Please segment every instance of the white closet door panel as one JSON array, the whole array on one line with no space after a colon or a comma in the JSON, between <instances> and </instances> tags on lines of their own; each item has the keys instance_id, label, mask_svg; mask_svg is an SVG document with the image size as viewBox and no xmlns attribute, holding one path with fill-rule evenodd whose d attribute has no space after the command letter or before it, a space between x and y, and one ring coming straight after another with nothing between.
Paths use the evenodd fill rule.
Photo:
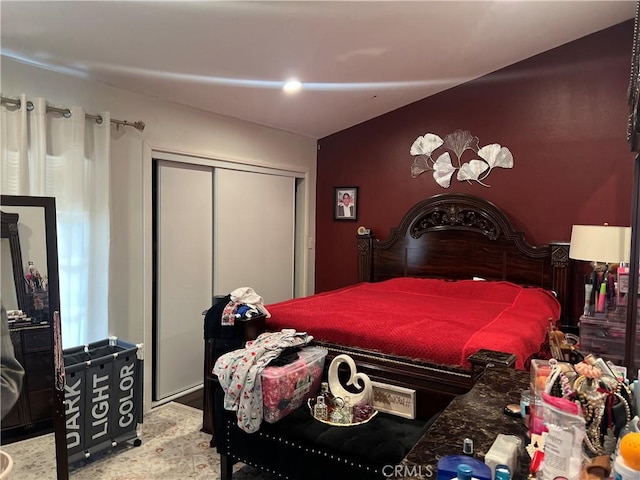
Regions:
<instances>
[{"instance_id":1,"label":"white closet door panel","mask_svg":"<svg viewBox=\"0 0 640 480\"><path fill-rule=\"evenodd\" d=\"M212 293L212 277L211 273L212 257L213 214L212 199L213 173L211 168L166 162L160 162L158 167L157 240L157 317L156 328L157 348L155 359L156 401L202 383L203 347L203 322L202 311L210 306Z\"/></svg>"},{"instance_id":2,"label":"white closet door panel","mask_svg":"<svg viewBox=\"0 0 640 480\"><path fill-rule=\"evenodd\" d=\"M216 169L214 191L214 290L216 295L225 295L239 287L251 287L264 298L265 303L273 303L293 297L295 210L295 178L242 171Z\"/></svg>"}]
</instances>

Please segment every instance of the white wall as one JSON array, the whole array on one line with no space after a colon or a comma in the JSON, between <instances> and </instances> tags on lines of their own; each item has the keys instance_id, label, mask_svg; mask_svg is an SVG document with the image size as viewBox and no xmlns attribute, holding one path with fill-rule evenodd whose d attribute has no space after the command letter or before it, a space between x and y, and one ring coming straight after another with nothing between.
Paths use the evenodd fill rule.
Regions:
<instances>
[{"instance_id":1,"label":"white wall","mask_svg":"<svg viewBox=\"0 0 640 480\"><path fill-rule=\"evenodd\" d=\"M151 359L149 331L144 321L150 318L150 299L145 291L146 285L145 272L148 272L145 232L150 224L147 187L150 183L150 167L146 165L149 149L194 155L306 172L307 200L306 216L307 236L315 239L316 143L314 139L269 128L115 88L93 81L64 75L24 64L2 57L0 75L2 95L13 97L25 92L28 98L43 97L53 106L82 106L89 114L108 110L114 119L145 122L146 128L142 134L133 128L112 128L111 157L111 196L112 217L111 238L111 261L109 334L118 336L128 341L145 343L145 358ZM314 292L315 262L315 250L307 249L302 262L305 266L306 292ZM145 367L145 401L149 402L151 361L147 361ZM189 228L185 225L176 228Z\"/></svg>"}]
</instances>

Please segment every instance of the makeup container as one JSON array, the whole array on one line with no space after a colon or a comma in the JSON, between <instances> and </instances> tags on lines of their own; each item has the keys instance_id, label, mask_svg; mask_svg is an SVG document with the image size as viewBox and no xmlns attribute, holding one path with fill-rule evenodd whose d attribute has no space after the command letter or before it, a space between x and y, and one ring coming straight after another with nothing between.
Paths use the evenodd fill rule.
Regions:
<instances>
[{"instance_id":1,"label":"makeup container","mask_svg":"<svg viewBox=\"0 0 640 480\"><path fill-rule=\"evenodd\" d=\"M593 285L590 283L585 283L584 288L584 296L585 294L584 303L584 307L583 314L588 317L591 313L591 300L593 288Z\"/></svg>"}]
</instances>

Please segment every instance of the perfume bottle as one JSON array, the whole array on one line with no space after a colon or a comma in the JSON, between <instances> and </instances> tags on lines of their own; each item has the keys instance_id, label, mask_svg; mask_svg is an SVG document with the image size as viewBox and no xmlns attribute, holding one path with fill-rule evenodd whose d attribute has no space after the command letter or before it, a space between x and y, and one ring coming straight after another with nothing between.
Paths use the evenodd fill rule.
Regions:
<instances>
[{"instance_id":1,"label":"perfume bottle","mask_svg":"<svg viewBox=\"0 0 640 480\"><path fill-rule=\"evenodd\" d=\"M353 405L351 405L350 400L351 400L349 396L345 396L344 400L344 404L342 408L342 416L343 420L342 423L347 424L348 424L352 423L353 419Z\"/></svg>"},{"instance_id":2,"label":"perfume bottle","mask_svg":"<svg viewBox=\"0 0 640 480\"><path fill-rule=\"evenodd\" d=\"M344 424L342 410L341 408L334 408L330 414L329 417L329 421L335 424Z\"/></svg>"},{"instance_id":3,"label":"perfume bottle","mask_svg":"<svg viewBox=\"0 0 640 480\"><path fill-rule=\"evenodd\" d=\"M27 269L25 273L25 279L27 283L30 292L39 291L42 287L42 278L38 270L33 261L28 261L28 265Z\"/></svg>"},{"instance_id":4,"label":"perfume bottle","mask_svg":"<svg viewBox=\"0 0 640 480\"><path fill-rule=\"evenodd\" d=\"M328 413L327 407L325 403L325 399L322 395L318 395L316 400L316 404L314 406L313 413L315 418L322 421L327 421Z\"/></svg>"},{"instance_id":5,"label":"perfume bottle","mask_svg":"<svg viewBox=\"0 0 640 480\"><path fill-rule=\"evenodd\" d=\"M330 392L328 382L322 382L321 385L321 394L324 398L325 400L325 405L330 409L334 406L335 400L335 399L334 395Z\"/></svg>"}]
</instances>

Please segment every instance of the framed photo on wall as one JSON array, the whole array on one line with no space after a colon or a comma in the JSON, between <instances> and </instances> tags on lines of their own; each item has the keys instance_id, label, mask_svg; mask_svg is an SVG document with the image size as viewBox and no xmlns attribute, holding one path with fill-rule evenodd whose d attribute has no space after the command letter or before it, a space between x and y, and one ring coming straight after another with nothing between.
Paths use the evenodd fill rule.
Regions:
<instances>
[{"instance_id":1,"label":"framed photo on wall","mask_svg":"<svg viewBox=\"0 0 640 480\"><path fill-rule=\"evenodd\" d=\"M334 209L334 220L357 220L358 196L358 187L333 187Z\"/></svg>"}]
</instances>

